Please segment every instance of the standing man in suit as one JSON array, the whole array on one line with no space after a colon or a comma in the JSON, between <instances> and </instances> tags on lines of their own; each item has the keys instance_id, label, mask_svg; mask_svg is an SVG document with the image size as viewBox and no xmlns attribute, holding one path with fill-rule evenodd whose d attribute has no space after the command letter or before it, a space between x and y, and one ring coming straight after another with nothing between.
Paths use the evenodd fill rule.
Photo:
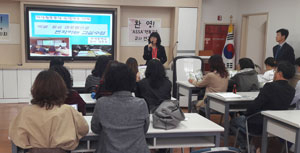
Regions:
<instances>
[{"instance_id":1,"label":"standing man in suit","mask_svg":"<svg viewBox=\"0 0 300 153\"><path fill-rule=\"evenodd\" d=\"M287 61L293 64L294 64L295 60L295 57L294 50L286 41L287 38L289 34L289 31L286 29L278 29L276 33L276 40L279 44L273 47L273 55L277 63L281 61Z\"/></svg>"}]
</instances>

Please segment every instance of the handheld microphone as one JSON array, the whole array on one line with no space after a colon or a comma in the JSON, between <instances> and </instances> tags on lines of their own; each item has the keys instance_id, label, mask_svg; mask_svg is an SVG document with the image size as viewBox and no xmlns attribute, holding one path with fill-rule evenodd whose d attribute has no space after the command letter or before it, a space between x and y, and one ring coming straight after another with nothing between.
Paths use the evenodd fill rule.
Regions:
<instances>
[{"instance_id":1,"label":"handheld microphone","mask_svg":"<svg viewBox=\"0 0 300 153\"><path fill-rule=\"evenodd\" d=\"M149 47L150 43L152 46L153 42L154 41L150 41L149 45L148 46L148 51L152 51L152 47Z\"/></svg>"}]
</instances>

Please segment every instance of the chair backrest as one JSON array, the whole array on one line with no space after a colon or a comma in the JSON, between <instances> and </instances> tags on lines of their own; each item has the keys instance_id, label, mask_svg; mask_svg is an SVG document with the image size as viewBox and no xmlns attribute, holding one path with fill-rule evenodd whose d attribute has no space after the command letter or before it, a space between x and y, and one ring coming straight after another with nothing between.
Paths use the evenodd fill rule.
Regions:
<instances>
[{"instance_id":1,"label":"chair backrest","mask_svg":"<svg viewBox=\"0 0 300 153\"><path fill-rule=\"evenodd\" d=\"M198 56L177 56L173 61L174 65L173 74L173 97L176 97L177 93L177 86L176 81L188 81L188 80L190 77L191 73L196 73L197 71L201 71L203 75L203 60Z\"/></svg>"},{"instance_id":2,"label":"chair backrest","mask_svg":"<svg viewBox=\"0 0 300 153\"><path fill-rule=\"evenodd\" d=\"M193 153L240 153L240 150L236 148L232 147L219 147L215 148L201 149L196 151L190 152Z\"/></svg>"},{"instance_id":3,"label":"chair backrest","mask_svg":"<svg viewBox=\"0 0 300 153\"><path fill-rule=\"evenodd\" d=\"M78 110L78 104L70 104L74 109Z\"/></svg>"}]
</instances>

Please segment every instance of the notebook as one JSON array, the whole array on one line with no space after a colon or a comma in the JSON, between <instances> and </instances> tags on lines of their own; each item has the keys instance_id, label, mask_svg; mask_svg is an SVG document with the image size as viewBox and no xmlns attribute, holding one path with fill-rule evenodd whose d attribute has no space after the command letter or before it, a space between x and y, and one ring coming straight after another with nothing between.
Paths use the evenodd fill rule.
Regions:
<instances>
[{"instance_id":1,"label":"notebook","mask_svg":"<svg viewBox=\"0 0 300 153\"><path fill-rule=\"evenodd\" d=\"M226 93L216 93L216 94L225 98L241 98L242 96L234 93L228 92Z\"/></svg>"}]
</instances>

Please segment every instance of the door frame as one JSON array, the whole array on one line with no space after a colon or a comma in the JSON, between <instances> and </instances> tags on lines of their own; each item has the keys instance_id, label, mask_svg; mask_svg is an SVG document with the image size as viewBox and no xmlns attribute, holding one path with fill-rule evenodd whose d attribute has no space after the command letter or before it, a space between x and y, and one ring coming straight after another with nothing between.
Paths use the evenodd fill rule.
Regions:
<instances>
[{"instance_id":1,"label":"door frame","mask_svg":"<svg viewBox=\"0 0 300 153\"><path fill-rule=\"evenodd\" d=\"M266 56L266 49L267 35L268 27L269 17L269 13L267 12L263 12L265 13L261 13L247 14L242 15L241 32L241 37L240 48L239 59L243 57L246 57L246 52L248 37L248 31L249 17L252 16L266 15L267 16L266 27L264 37L265 35L264 42L264 47L263 45L264 50L263 57L262 59L264 60ZM264 62L263 60L262 62Z\"/></svg>"}]
</instances>

